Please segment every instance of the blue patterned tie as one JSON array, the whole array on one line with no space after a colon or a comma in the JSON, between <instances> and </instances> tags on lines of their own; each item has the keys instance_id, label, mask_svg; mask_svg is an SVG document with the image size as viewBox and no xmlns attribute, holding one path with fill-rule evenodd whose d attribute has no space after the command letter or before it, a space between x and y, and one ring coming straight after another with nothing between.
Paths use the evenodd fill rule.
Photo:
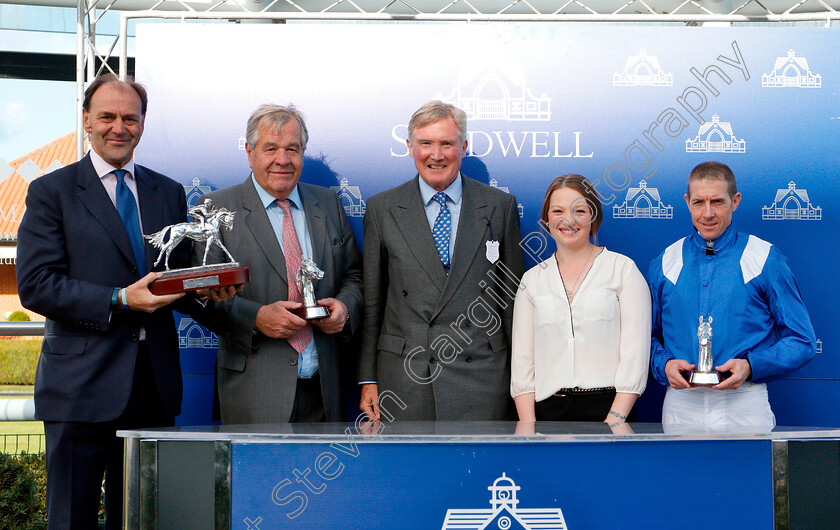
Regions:
<instances>
[{"instance_id":1,"label":"blue patterned tie","mask_svg":"<svg viewBox=\"0 0 840 530\"><path fill-rule=\"evenodd\" d=\"M145 276L146 272L146 267L145 250L139 222L139 216L135 197L125 182L126 170L119 169L112 172L116 175L117 180L116 195L116 201L117 209L126 229L133 251L138 271L140 276Z\"/></svg>"},{"instance_id":2,"label":"blue patterned tie","mask_svg":"<svg viewBox=\"0 0 840 530\"><path fill-rule=\"evenodd\" d=\"M450 266L449 248L451 227L451 214L446 204L447 195L443 192L439 192L434 195L433 199L440 204L440 210L435 220L433 228L433 237L445 271L448 274Z\"/></svg>"}]
</instances>

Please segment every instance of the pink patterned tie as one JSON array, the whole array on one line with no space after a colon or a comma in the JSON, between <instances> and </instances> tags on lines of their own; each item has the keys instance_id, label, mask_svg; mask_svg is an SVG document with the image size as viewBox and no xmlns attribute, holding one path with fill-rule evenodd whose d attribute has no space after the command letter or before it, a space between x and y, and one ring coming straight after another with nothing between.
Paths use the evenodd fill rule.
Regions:
<instances>
[{"instance_id":1,"label":"pink patterned tie","mask_svg":"<svg viewBox=\"0 0 840 530\"><path fill-rule=\"evenodd\" d=\"M296 232L290 208L290 201L277 199L275 203L283 209L284 215L282 233L287 274L288 292L288 301L303 302L303 298L297 286L296 277L297 273L300 268L302 259L302 252ZM299 353L303 351L312 340L312 325L308 323L288 338L290 345Z\"/></svg>"}]
</instances>

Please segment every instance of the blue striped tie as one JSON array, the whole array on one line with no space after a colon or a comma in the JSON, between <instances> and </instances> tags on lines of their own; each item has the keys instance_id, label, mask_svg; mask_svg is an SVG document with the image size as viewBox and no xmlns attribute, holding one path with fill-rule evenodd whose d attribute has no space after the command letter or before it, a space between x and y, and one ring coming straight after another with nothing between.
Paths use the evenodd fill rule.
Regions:
<instances>
[{"instance_id":1,"label":"blue striped tie","mask_svg":"<svg viewBox=\"0 0 840 530\"><path fill-rule=\"evenodd\" d=\"M447 195L443 192L439 192L434 195L433 199L440 204L440 210L435 220L433 228L433 238L445 271L448 274L450 266L450 260L449 249L451 226L451 214L446 204Z\"/></svg>"},{"instance_id":2,"label":"blue striped tie","mask_svg":"<svg viewBox=\"0 0 840 530\"><path fill-rule=\"evenodd\" d=\"M126 229L132 248L134 254L138 272L141 277L146 275L146 265L145 250L139 222L139 215L135 198L133 194L125 182L126 170L120 169L113 171L117 179L116 196L116 201L117 209Z\"/></svg>"}]
</instances>

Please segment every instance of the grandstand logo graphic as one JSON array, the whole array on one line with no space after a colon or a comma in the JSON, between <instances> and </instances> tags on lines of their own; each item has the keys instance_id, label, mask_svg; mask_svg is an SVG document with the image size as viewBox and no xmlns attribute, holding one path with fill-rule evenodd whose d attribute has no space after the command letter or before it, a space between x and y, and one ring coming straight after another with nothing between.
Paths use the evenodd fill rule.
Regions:
<instances>
[{"instance_id":1,"label":"grandstand logo graphic","mask_svg":"<svg viewBox=\"0 0 840 530\"><path fill-rule=\"evenodd\" d=\"M490 67L484 70L478 70L469 66L461 71L455 87L446 95L439 93L434 98L456 106L464 111L470 121L491 120L514 121L549 121L551 117L551 99L544 93L536 97L526 84L524 76L517 64L509 63Z\"/></svg>"},{"instance_id":2,"label":"grandstand logo graphic","mask_svg":"<svg viewBox=\"0 0 840 530\"><path fill-rule=\"evenodd\" d=\"M762 87L773 88L821 88L821 75L812 73L805 57L796 57L795 50L789 49L786 57L777 57L771 73L762 75Z\"/></svg>"},{"instance_id":3,"label":"grandstand logo graphic","mask_svg":"<svg viewBox=\"0 0 840 530\"><path fill-rule=\"evenodd\" d=\"M185 185L184 187L186 198L187 208L189 209L193 207L197 204L200 197L212 191L212 187L207 185L201 185L200 179L194 178L191 185Z\"/></svg>"},{"instance_id":4,"label":"grandstand logo graphic","mask_svg":"<svg viewBox=\"0 0 840 530\"><path fill-rule=\"evenodd\" d=\"M686 152L710 152L733 153L744 153L746 150L746 141L737 139L734 134L730 122L719 121L719 117L716 113L712 118L711 122L706 122L701 125L695 138L686 140Z\"/></svg>"},{"instance_id":5,"label":"grandstand logo graphic","mask_svg":"<svg viewBox=\"0 0 840 530\"><path fill-rule=\"evenodd\" d=\"M504 186L499 186L497 179L491 179L488 184L492 187L509 194L510 192L508 187ZM524 206L522 203L518 203L517 206L520 219L524 218Z\"/></svg>"},{"instance_id":6,"label":"grandstand logo graphic","mask_svg":"<svg viewBox=\"0 0 840 530\"><path fill-rule=\"evenodd\" d=\"M346 178L342 178L339 186L331 186L330 188L335 191L338 196L347 216L363 218L366 210L366 204L362 197L361 191L358 186L351 186Z\"/></svg>"},{"instance_id":7,"label":"grandstand logo graphic","mask_svg":"<svg viewBox=\"0 0 840 530\"><path fill-rule=\"evenodd\" d=\"M613 206L612 218L621 219L673 219L673 206L664 204L660 198L659 192L657 188L648 188L646 180L641 180L638 187L628 189L624 202Z\"/></svg>"},{"instance_id":8,"label":"grandstand logo graphic","mask_svg":"<svg viewBox=\"0 0 840 530\"><path fill-rule=\"evenodd\" d=\"M623 72L614 72L613 79L613 86L645 86L662 87L673 86L673 73L665 73L661 67L657 56L648 56L645 49L640 49L638 55L632 55L627 58Z\"/></svg>"},{"instance_id":9,"label":"grandstand logo graphic","mask_svg":"<svg viewBox=\"0 0 840 530\"><path fill-rule=\"evenodd\" d=\"M215 334L207 330L190 318L185 317L180 320L178 327L179 346L182 348L213 349L218 348L219 343L218 338Z\"/></svg>"},{"instance_id":10,"label":"grandstand logo graphic","mask_svg":"<svg viewBox=\"0 0 840 530\"><path fill-rule=\"evenodd\" d=\"M790 181L786 189L778 189L773 202L770 206L766 206L762 208L762 220L822 220L822 210L820 206L814 206L810 201L807 190L796 188L795 181Z\"/></svg>"},{"instance_id":11,"label":"grandstand logo graphic","mask_svg":"<svg viewBox=\"0 0 840 530\"><path fill-rule=\"evenodd\" d=\"M491 509L448 509L441 530L471 530L488 529L515 530L519 529L568 530L562 512L559 508L518 508L517 492L521 489L504 472L501 477L497 478L492 485L487 488L491 493L490 498Z\"/></svg>"}]
</instances>

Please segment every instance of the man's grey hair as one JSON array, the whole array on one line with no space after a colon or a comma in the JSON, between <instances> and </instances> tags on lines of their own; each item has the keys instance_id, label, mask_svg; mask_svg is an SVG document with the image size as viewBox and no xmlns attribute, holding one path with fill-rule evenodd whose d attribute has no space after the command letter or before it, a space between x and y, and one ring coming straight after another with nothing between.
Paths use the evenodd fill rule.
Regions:
<instances>
[{"instance_id":1,"label":"man's grey hair","mask_svg":"<svg viewBox=\"0 0 840 530\"><path fill-rule=\"evenodd\" d=\"M291 104L284 106L272 104L263 104L254 111L248 120L246 132L246 139L249 149L254 150L259 139L259 129L265 127L271 130L278 130L291 120L296 119L301 129L301 144L302 151L305 151L308 140L308 131L301 113Z\"/></svg>"},{"instance_id":2,"label":"man's grey hair","mask_svg":"<svg viewBox=\"0 0 840 530\"><path fill-rule=\"evenodd\" d=\"M467 138L467 117L465 112L453 105L436 100L434 100L425 104L413 114L408 126L408 138L412 143L415 129L429 125L441 119L452 118L458 129L460 140L462 144Z\"/></svg>"}]
</instances>

